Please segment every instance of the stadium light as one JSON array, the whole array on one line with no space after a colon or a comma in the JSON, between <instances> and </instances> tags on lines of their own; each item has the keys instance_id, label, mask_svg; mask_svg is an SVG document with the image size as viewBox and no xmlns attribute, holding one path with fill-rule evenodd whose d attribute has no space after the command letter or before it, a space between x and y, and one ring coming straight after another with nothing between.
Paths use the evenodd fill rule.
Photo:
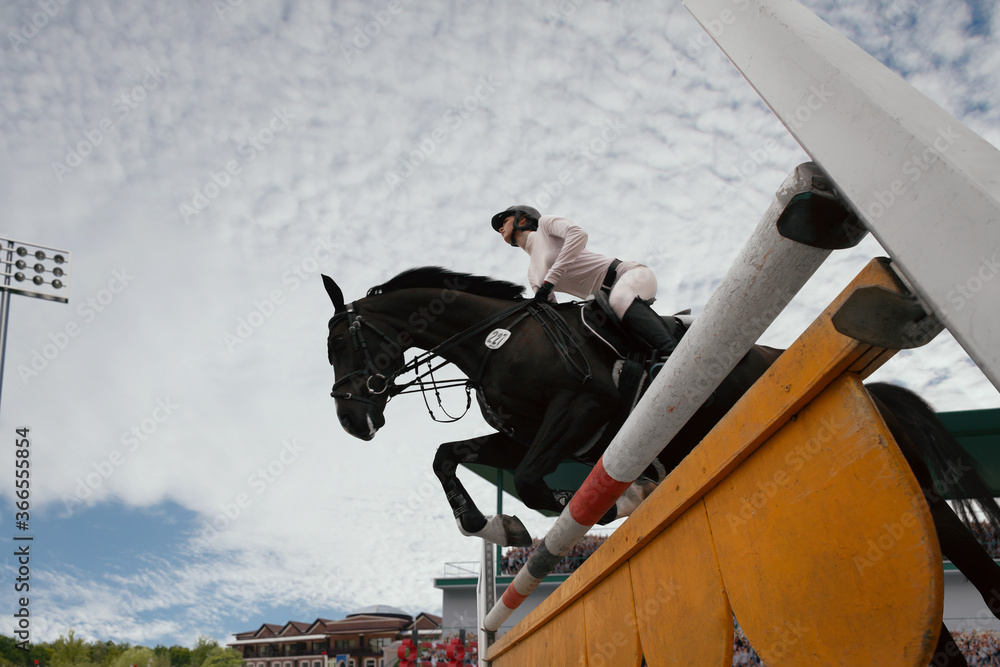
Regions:
<instances>
[{"instance_id":1,"label":"stadium light","mask_svg":"<svg viewBox=\"0 0 1000 667\"><path fill-rule=\"evenodd\" d=\"M0 237L0 266L2 273L0 284L0 393L1 397L10 301L11 293L68 304L68 299L71 254L66 251Z\"/></svg>"}]
</instances>

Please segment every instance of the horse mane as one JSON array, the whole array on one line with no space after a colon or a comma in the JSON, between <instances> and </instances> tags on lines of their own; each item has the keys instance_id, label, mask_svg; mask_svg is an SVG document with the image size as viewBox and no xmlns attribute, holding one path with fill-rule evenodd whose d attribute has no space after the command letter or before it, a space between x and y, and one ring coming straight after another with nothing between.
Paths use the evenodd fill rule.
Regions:
<instances>
[{"instance_id":1,"label":"horse mane","mask_svg":"<svg viewBox=\"0 0 1000 667\"><path fill-rule=\"evenodd\" d=\"M369 297L409 288L441 288L459 291L481 296L511 300L523 298L524 287L514 283L489 277L457 272L436 266L426 266L406 270L382 284L370 288L367 293Z\"/></svg>"}]
</instances>

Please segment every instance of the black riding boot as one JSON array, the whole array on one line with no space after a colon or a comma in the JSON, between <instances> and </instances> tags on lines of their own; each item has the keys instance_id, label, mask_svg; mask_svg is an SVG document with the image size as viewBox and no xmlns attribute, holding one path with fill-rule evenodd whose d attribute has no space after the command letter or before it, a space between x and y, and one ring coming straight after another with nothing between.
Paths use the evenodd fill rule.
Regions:
<instances>
[{"instance_id":1,"label":"black riding boot","mask_svg":"<svg viewBox=\"0 0 1000 667\"><path fill-rule=\"evenodd\" d=\"M673 352L677 345L677 341L668 329L662 319L647 303L637 298L629 307L622 318L622 323L628 331L637 337L650 348L657 351L661 357L667 357Z\"/></svg>"}]
</instances>

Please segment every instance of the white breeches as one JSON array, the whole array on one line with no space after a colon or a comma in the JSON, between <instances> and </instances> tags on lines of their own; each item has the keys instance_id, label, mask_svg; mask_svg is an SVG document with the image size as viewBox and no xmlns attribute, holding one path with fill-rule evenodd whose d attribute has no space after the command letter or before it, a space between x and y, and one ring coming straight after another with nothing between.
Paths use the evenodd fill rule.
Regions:
<instances>
[{"instance_id":1,"label":"white breeches","mask_svg":"<svg viewBox=\"0 0 1000 667\"><path fill-rule=\"evenodd\" d=\"M610 304L615 313L621 318L637 297L647 301L654 298L657 292L658 286L655 275L648 267L640 265L620 275L611 290L609 297Z\"/></svg>"}]
</instances>

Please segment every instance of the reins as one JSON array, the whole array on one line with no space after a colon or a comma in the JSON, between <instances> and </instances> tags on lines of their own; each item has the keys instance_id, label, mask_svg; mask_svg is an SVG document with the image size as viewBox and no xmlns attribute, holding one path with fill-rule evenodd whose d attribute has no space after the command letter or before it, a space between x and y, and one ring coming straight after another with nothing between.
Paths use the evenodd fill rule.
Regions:
<instances>
[{"instance_id":1,"label":"reins","mask_svg":"<svg viewBox=\"0 0 1000 667\"><path fill-rule=\"evenodd\" d=\"M447 339L433 348L417 355L403 366L387 375L378 372L361 328L367 326L389 345L396 345L389 336L354 310L354 303L347 305L344 315L350 318L349 330L355 352L363 358L364 368L351 372L335 382L331 391L331 397L342 400L354 400L370 406L376 405L371 398L346 392L337 392L337 388L358 375L368 374L366 386L370 397L387 394L386 402L396 395L420 392L431 417L435 422L448 423L460 420L471 408L471 390L475 388L483 404L482 394L478 390L493 350L487 352L475 377L463 379L436 380L434 372L450 363L442 357L445 352L488 330L519 312L521 316L507 325L511 329L531 314L554 345L571 372L585 382L592 377L590 366L583 356L584 369L572 359L572 350L580 352L579 342L566 323L549 304L523 299L486 320ZM443 406L440 389L465 386L467 402L464 412L457 417L451 416ZM437 418L428 401L427 394L430 389L434 391L439 407L448 416L447 420ZM415 375L414 379L400 385L395 384L396 378L412 371ZM428 369L420 371L425 364ZM432 363L440 358L440 363Z\"/></svg>"}]
</instances>

